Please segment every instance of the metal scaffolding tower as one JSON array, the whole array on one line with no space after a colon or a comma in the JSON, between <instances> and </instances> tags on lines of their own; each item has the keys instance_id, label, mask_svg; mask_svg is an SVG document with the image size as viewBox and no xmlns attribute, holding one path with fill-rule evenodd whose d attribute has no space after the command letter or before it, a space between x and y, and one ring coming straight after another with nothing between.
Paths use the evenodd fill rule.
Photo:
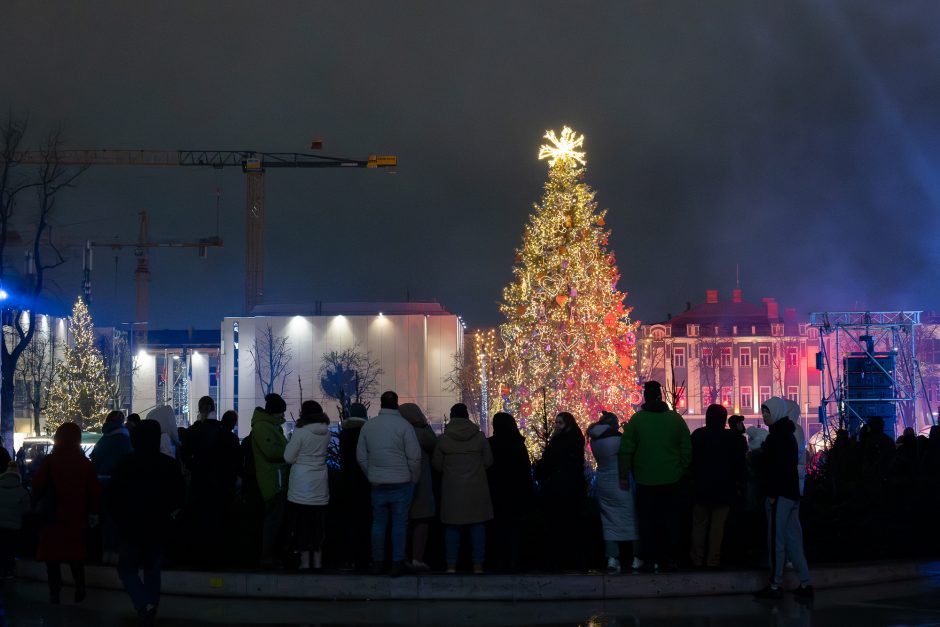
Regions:
<instances>
[{"instance_id":1,"label":"metal scaffolding tower","mask_svg":"<svg viewBox=\"0 0 940 627\"><path fill-rule=\"evenodd\" d=\"M819 350L816 367L820 372L820 395L819 418L827 445L834 436L835 429L845 429L853 421L865 423L872 414L861 409L875 403L892 403L896 405L898 420L903 427L918 427L933 423L917 356L916 328L920 325L920 311L884 311L880 312L815 312L810 314L810 325L819 331ZM850 381L849 374L846 359L852 357L864 359L869 371L886 382L886 394L857 394L857 381ZM894 364L893 368L885 367L886 362ZM918 385L923 393L918 395Z\"/></svg>"}]
</instances>

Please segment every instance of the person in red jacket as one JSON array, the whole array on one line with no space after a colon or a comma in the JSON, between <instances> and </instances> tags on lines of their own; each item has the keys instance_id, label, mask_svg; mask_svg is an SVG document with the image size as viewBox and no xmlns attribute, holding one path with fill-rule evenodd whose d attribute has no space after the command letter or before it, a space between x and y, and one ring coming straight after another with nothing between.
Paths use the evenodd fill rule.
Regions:
<instances>
[{"instance_id":1,"label":"person in red jacket","mask_svg":"<svg viewBox=\"0 0 940 627\"><path fill-rule=\"evenodd\" d=\"M87 541L89 528L97 525L100 490L96 471L80 447L81 429L77 424L69 422L60 426L55 433L53 450L43 461L33 481L33 497L40 505L45 520L40 530L37 557L46 563L51 604L59 604L62 581L60 564L69 562L75 586L74 601L81 603L86 597L84 563L88 556Z\"/></svg>"}]
</instances>

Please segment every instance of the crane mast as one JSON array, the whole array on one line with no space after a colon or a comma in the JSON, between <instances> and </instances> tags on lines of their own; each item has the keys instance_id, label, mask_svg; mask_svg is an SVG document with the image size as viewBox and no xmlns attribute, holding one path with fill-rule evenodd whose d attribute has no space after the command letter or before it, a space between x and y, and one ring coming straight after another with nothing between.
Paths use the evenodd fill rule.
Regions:
<instances>
[{"instance_id":1,"label":"crane mast","mask_svg":"<svg viewBox=\"0 0 940 627\"><path fill-rule=\"evenodd\" d=\"M264 248L263 235L265 204L264 175L268 168L393 168L397 166L397 157L392 155L371 155L366 159L356 159L299 153L250 151L182 150L73 149L59 151L53 156L59 165L92 166L194 167L210 167L218 169L229 167L240 167L246 176L246 246L245 269L245 313L250 314L263 299L263 264ZM36 151L24 151L13 155L12 161L24 164L42 164L49 158Z\"/></svg>"}]
</instances>

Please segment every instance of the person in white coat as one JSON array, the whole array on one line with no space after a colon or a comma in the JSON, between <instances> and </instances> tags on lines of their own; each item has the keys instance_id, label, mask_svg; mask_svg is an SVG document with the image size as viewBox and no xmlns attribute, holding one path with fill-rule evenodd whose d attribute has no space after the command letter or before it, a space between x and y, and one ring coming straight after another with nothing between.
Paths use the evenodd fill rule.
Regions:
<instances>
[{"instance_id":1,"label":"person in white coat","mask_svg":"<svg viewBox=\"0 0 940 627\"><path fill-rule=\"evenodd\" d=\"M163 405L155 408L147 414L146 419L157 421L160 425L161 429L160 452L174 459L177 459L177 451L180 445L179 433L175 414L173 408L167 405Z\"/></svg>"},{"instance_id":2,"label":"person in white coat","mask_svg":"<svg viewBox=\"0 0 940 627\"><path fill-rule=\"evenodd\" d=\"M587 431L590 448L597 464L595 493L600 506L602 525L607 557L607 572L611 574L619 574L624 563L628 568L633 560L632 542L637 539L634 498L632 490L622 488L619 476L618 460L621 438L621 433L617 416L609 412L604 412L598 422L590 426Z\"/></svg>"},{"instance_id":3,"label":"person in white coat","mask_svg":"<svg viewBox=\"0 0 940 627\"><path fill-rule=\"evenodd\" d=\"M287 499L287 513L290 548L300 556L300 568L318 570L322 567L322 551L326 528L326 511L329 500L329 489L326 459L331 435L329 431L329 419L316 401L305 401L302 405L297 426L284 450L284 459L290 466Z\"/></svg>"}]
</instances>

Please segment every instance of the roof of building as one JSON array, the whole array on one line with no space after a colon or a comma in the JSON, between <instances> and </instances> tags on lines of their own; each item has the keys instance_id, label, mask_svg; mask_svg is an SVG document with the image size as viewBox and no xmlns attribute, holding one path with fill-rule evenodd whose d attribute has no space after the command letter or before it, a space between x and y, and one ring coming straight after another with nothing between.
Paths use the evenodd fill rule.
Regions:
<instances>
[{"instance_id":1,"label":"roof of building","mask_svg":"<svg viewBox=\"0 0 940 627\"><path fill-rule=\"evenodd\" d=\"M437 302L318 302L311 303L289 304L263 304L255 306L252 311L252 316L284 316L305 315L309 316L358 315L377 315L381 313L385 315L453 315Z\"/></svg>"},{"instance_id":2,"label":"roof of building","mask_svg":"<svg viewBox=\"0 0 940 627\"><path fill-rule=\"evenodd\" d=\"M163 330L148 330L146 348L218 348L221 344L221 329L165 329Z\"/></svg>"},{"instance_id":3,"label":"roof of building","mask_svg":"<svg viewBox=\"0 0 940 627\"><path fill-rule=\"evenodd\" d=\"M688 325L698 325L698 337L721 337L735 335L750 335L767 336L772 335L771 323L785 323L784 334L789 335L797 335L799 331L796 311L788 308L781 317L779 307L774 298L765 298L763 304L755 304L744 300L738 291L732 300L719 301L717 292L709 294L705 302L690 306L687 310L666 320L644 326L671 325L671 337L688 337Z\"/></svg>"}]
</instances>

